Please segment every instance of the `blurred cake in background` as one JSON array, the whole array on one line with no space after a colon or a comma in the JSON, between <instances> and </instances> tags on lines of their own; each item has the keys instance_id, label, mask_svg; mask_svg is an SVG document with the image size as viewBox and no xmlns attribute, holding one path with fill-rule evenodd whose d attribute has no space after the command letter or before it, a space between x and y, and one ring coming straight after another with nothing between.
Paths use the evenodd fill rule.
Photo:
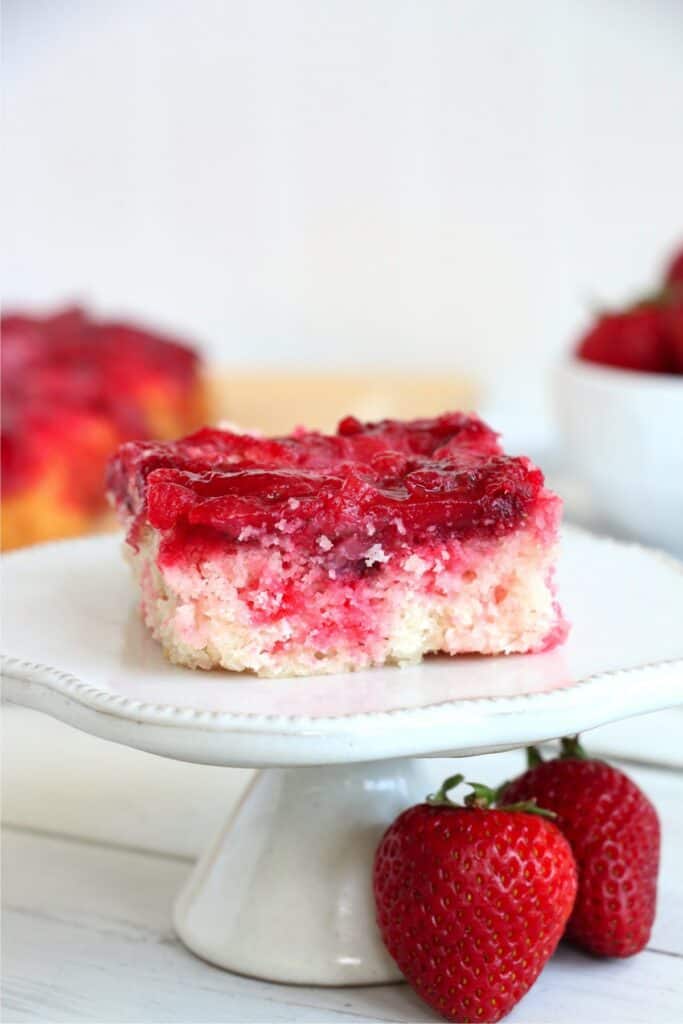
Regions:
<instances>
[{"instance_id":1,"label":"blurred cake in background","mask_svg":"<svg viewBox=\"0 0 683 1024\"><path fill-rule=\"evenodd\" d=\"M170 439L202 425L207 415L198 355L186 345L128 323L96 320L79 308L70 308L49 316L40 317L17 312L2 317L2 546L6 549L50 539L74 536L97 527L106 511L103 482L106 460L122 441L144 438Z\"/></svg>"}]
</instances>

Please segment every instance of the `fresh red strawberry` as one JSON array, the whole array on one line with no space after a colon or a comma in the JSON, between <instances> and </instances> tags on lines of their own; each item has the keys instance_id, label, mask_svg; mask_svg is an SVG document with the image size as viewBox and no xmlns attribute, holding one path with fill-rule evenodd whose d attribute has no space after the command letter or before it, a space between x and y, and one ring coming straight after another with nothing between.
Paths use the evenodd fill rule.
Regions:
<instances>
[{"instance_id":1,"label":"fresh red strawberry","mask_svg":"<svg viewBox=\"0 0 683 1024\"><path fill-rule=\"evenodd\" d=\"M683 247L672 258L665 276L665 285L661 295L664 307L664 326L669 357L673 372L683 375Z\"/></svg>"},{"instance_id":2,"label":"fresh red strawberry","mask_svg":"<svg viewBox=\"0 0 683 1024\"><path fill-rule=\"evenodd\" d=\"M505 1016L530 988L556 947L572 909L577 887L576 868L570 847L557 827L532 802L493 809L494 792L475 783L463 807L451 802L447 792L464 780L460 775L448 779L436 795L400 815L383 836L374 861L374 888L378 924L386 947L413 988L436 1011L452 1022L494 1022Z\"/></svg>"},{"instance_id":3,"label":"fresh red strawberry","mask_svg":"<svg viewBox=\"0 0 683 1024\"><path fill-rule=\"evenodd\" d=\"M656 304L645 303L623 312L603 314L578 345L577 355L584 360L610 366L647 372L669 372L671 368L661 308Z\"/></svg>"},{"instance_id":4,"label":"fresh red strawberry","mask_svg":"<svg viewBox=\"0 0 683 1024\"><path fill-rule=\"evenodd\" d=\"M683 281L679 287L677 294L663 311L664 325L669 358L673 372L683 375Z\"/></svg>"},{"instance_id":5,"label":"fresh red strawberry","mask_svg":"<svg viewBox=\"0 0 683 1024\"><path fill-rule=\"evenodd\" d=\"M579 872L579 887L575 906L567 928L567 937L595 955L625 957L641 951L648 941L655 914L660 840L660 827L655 809L639 788L624 773L602 761L587 758L575 738L563 740L563 755L558 759L542 763L532 747L530 760L535 765L523 775L504 787L501 798L508 802L533 799L557 814L556 820L572 846Z\"/></svg>"},{"instance_id":6,"label":"fresh red strawberry","mask_svg":"<svg viewBox=\"0 0 683 1024\"><path fill-rule=\"evenodd\" d=\"M683 247L674 255L667 270L665 277L666 286L678 289L683 289Z\"/></svg>"}]
</instances>

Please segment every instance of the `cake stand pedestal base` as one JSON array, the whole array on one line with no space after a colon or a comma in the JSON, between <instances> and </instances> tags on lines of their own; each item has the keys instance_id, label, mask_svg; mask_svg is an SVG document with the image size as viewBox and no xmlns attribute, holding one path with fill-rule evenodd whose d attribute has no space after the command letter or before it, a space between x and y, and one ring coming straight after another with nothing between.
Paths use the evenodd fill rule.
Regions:
<instances>
[{"instance_id":1,"label":"cake stand pedestal base","mask_svg":"<svg viewBox=\"0 0 683 1024\"><path fill-rule=\"evenodd\" d=\"M192 952L223 968L273 982L337 986L382 983L399 980L401 975L385 951L375 923L372 890L372 862L377 845L386 827L403 809L424 799L433 783L426 763L415 758L367 763L285 769L275 768L259 771L230 820L195 867L176 904L174 918L177 934Z\"/></svg>"}]
</instances>

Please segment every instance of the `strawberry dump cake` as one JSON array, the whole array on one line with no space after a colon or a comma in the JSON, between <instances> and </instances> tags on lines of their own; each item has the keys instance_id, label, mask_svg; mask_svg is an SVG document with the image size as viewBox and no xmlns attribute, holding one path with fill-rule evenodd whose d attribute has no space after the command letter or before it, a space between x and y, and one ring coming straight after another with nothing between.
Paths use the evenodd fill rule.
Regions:
<instances>
[{"instance_id":1,"label":"strawberry dump cake","mask_svg":"<svg viewBox=\"0 0 683 1024\"><path fill-rule=\"evenodd\" d=\"M123 441L137 437L174 437L198 426L204 417L198 357L187 347L128 324L94 321L79 309L68 309L51 316L5 315L2 319L2 529L4 548L82 533L96 525L106 510L102 484L107 460Z\"/></svg>"},{"instance_id":2,"label":"strawberry dump cake","mask_svg":"<svg viewBox=\"0 0 683 1024\"><path fill-rule=\"evenodd\" d=\"M527 459L504 455L495 433L476 417L455 413L428 420L363 424L349 416L333 436L299 430L287 437L268 439L208 428L175 443L134 442L123 445L108 467L109 494L127 531L127 548L141 589L143 618L172 661L195 668L249 670L268 677L348 671L386 663L410 664L431 652L491 654L542 651L564 640L566 626L554 596L553 573L561 500L544 487L542 472Z\"/></svg>"}]
</instances>

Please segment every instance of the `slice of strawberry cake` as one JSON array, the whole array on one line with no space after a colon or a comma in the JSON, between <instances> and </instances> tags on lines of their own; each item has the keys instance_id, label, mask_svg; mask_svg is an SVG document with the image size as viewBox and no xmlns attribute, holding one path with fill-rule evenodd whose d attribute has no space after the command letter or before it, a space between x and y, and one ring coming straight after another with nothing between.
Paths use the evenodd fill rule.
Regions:
<instances>
[{"instance_id":1,"label":"slice of strawberry cake","mask_svg":"<svg viewBox=\"0 0 683 1024\"><path fill-rule=\"evenodd\" d=\"M288 676L349 671L387 663L410 664L431 652L494 654L543 651L564 640L567 629L554 595L553 577L561 500L545 488L542 473L527 458L504 455L495 433L476 417L454 413L428 420L363 424L349 416L331 436L300 430L287 437L268 439L208 428L175 443L133 442L123 445L109 466L109 493L127 530L127 547L141 588L143 618L172 661L192 667L249 670L264 676Z\"/></svg>"}]
</instances>

